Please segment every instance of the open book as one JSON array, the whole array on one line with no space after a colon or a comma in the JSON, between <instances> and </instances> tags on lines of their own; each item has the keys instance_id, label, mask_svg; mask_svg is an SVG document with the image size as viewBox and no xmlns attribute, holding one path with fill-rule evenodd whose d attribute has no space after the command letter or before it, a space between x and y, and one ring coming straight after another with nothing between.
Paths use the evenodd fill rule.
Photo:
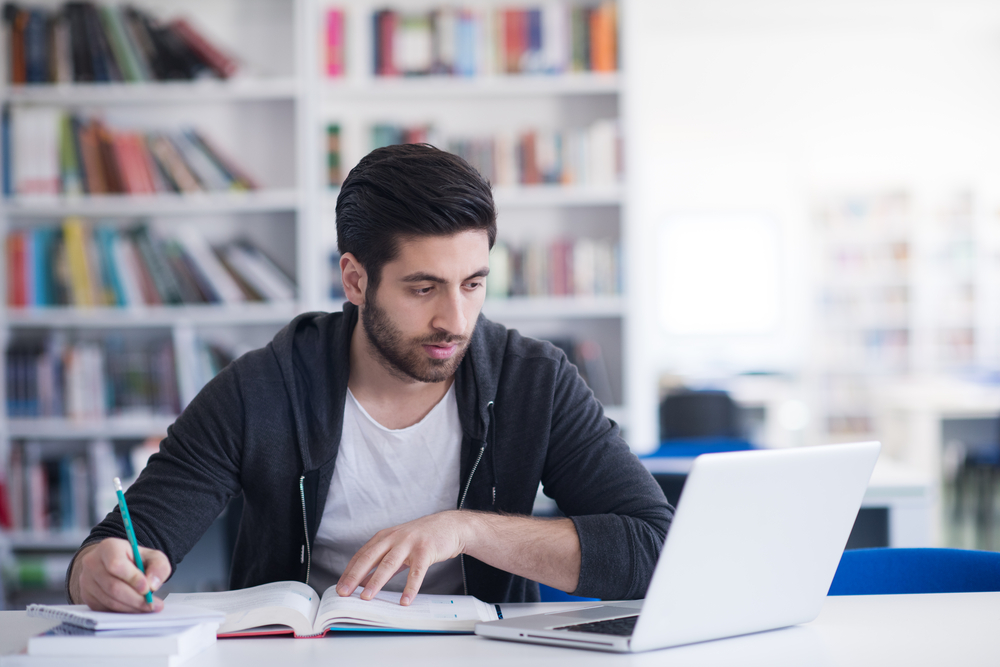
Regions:
<instances>
[{"instance_id":1,"label":"open book","mask_svg":"<svg viewBox=\"0 0 1000 667\"><path fill-rule=\"evenodd\" d=\"M207 593L173 593L167 596L166 603L199 606L224 612L227 618L218 631L219 636L237 636L292 633L297 637L315 637L324 635L329 630L369 630L373 629L430 632L474 632L475 623L499 619L495 607L470 596L457 596L418 594L410 605L405 607L399 604L400 593L381 591L370 602L360 599L360 587L351 597L340 597L332 586L321 597L309 586L301 582L281 581L235 591Z\"/></svg>"}]
</instances>

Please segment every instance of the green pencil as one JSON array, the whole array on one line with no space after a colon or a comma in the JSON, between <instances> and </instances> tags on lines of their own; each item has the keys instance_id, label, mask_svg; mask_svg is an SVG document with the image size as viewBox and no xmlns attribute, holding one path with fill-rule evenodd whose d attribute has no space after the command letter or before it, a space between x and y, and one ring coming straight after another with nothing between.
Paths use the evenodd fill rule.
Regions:
<instances>
[{"instance_id":1,"label":"green pencil","mask_svg":"<svg viewBox=\"0 0 1000 667\"><path fill-rule=\"evenodd\" d=\"M145 575L145 572L130 516L122 489L120 478L115 477L114 482L120 508L127 536L132 548L135 562L139 570ZM147 603L152 605L153 601L152 592L147 590L145 597Z\"/></svg>"}]
</instances>

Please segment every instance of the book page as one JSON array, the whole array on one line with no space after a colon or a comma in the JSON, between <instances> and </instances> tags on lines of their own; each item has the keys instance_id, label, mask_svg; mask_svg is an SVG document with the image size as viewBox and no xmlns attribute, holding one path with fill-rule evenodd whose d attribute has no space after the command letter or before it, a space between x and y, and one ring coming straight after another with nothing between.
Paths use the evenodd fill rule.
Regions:
<instances>
[{"instance_id":1,"label":"book page","mask_svg":"<svg viewBox=\"0 0 1000 667\"><path fill-rule=\"evenodd\" d=\"M316 628L320 630L341 623L404 629L436 631L473 631L476 622L496 620L497 616L492 605L488 605L471 596L458 595L454 596L425 594L418 594L409 606L401 606L398 601L402 593L381 591L370 601L360 599L360 588L348 597L340 597L333 586L324 593L316 620Z\"/></svg>"},{"instance_id":2,"label":"book page","mask_svg":"<svg viewBox=\"0 0 1000 667\"><path fill-rule=\"evenodd\" d=\"M166 601L199 606L221 611L226 614L226 621L219 629L219 634L266 625L278 624L290 626L297 635L313 635L312 627L319 605L318 595L311 587L300 582L281 581L235 591L203 593L175 593L168 595Z\"/></svg>"}]
</instances>

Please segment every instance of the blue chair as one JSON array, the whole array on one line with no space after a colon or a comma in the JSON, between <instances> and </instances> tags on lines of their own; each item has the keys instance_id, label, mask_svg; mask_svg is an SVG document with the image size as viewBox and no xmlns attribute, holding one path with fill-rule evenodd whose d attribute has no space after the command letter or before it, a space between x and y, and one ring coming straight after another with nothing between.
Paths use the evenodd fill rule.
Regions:
<instances>
[{"instance_id":1,"label":"blue chair","mask_svg":"<svg viewBox=\"0 0 1000 667\"><path fill-rule=\"evenodd\" d=\"M844 552L828 594L833 595L862 595L1000 591L1000 552L939 548L876 548L849 550Z\"/></svg>"}]
</instances>

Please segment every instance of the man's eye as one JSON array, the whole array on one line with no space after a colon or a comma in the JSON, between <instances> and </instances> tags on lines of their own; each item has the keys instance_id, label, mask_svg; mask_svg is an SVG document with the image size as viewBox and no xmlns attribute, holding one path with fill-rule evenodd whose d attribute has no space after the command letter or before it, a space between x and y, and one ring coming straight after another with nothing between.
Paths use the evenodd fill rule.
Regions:
<instances>
[{"instance_id":1,"label":"man's eye","mask_svg":"<svg viewBox=\"0 0 1000 667\"><path fill-rule=\"evenodd\" d=\"M416 294L421 295L427 294L434 288L430 287L424 287L420 288L416 288L414 291Z\"/></svg>"},{"instance_id":2,"label":"man's eye","mask_svg":"<svg viewBox=\"0 0 1000 667\"><path fill-rule=\"evenodd\" d=\"M483 282L479 281L475 281L477 282L470 282L466 284L466 287L470 289L475 289L481 286Z\"/></svg>"}]
</instances>

